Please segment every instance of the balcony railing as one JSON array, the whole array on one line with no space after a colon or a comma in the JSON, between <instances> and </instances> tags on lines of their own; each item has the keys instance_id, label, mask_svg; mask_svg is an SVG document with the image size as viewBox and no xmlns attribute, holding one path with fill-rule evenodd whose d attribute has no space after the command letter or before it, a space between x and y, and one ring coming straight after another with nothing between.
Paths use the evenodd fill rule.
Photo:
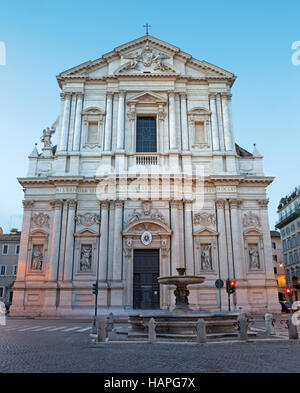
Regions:
<instances>
[{"instance_id":1,"label":"balcony railing","mask_svg":"<svg viewBox=\"0 0 300 393\"><path fill-rule=\"evenodd\" d=\"M279 229L286 225L290 222L294 220L296 218L300 216L300 209L298 206L295 210L295 208L290 209L288 213L282 214L281 218L278 220L275 226Z\"/></svg>"},{"instance_id":2,"label":"balcony railing","mask_svg":"<svg viewBox=\"0 0 300 393\"><path fill-rule=\"evenodd\" d=\"M159 165L159 156L157 155L152 155L144 154L142 155L136 155L136 165Z\"/></svg>"}]
</instances>

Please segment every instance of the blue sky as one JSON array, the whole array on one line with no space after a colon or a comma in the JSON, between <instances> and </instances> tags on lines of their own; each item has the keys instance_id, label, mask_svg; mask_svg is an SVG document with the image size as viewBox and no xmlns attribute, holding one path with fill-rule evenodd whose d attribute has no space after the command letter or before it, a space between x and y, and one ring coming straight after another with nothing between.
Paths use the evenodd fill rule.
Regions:
<instances>
[{"instance_id":1,"label":"blue sky","mask_svg":"<svg viewBox=\"0 0 300 393\"><path fill-rule=\"evenodd\" d=\"M7 66L0 66L0 166L1 170L0 225L7 231L13 226L21 227L23 191L15 178L26 176L27 157L42 134L43 128L51 125L58 116L60 107L59 88L55 78L57 74L80 63L97 58L117 46L144 35L143 25L147 22L152 25L149 34L177 46L200 60L204 60L231 71L238 77L232 90L233 117L236 140L241 146L251 151L255 142L263 155L266 175L276 176L274 183L268 188L270 225L272 229L277 219L276 209L279 199L300 184L299 174L300 166L299 142L300 112L300 67L292 64L292 43L300 40L300 2L291 0L284 1L266 0L248 2L235 0L217 1L188 0L184 2L175 0L154 0L146 2L131 0L126 1L64 0L57 1L17 0L1 4L0 23L0 40L6 44Z\"/></svg>"}]
</instances>

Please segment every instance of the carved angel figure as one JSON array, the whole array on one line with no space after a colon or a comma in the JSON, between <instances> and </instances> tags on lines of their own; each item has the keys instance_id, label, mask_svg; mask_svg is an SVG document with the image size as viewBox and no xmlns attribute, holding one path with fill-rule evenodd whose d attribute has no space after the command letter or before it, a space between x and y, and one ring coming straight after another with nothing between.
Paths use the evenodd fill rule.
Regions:
<instances>
[{"instance_id":1,"label":"carved angel figure","mask_svg":"<svg viewBox=\"0 0 300 393\"><path fill-rule=\"evenodd\" d=\"M127 225L128 225L133 222L138 221L141 217L141 213L140 213L135 209L134 208L132 215L128 218Z\"/></svg>"},{"instance_id":2,"label":"carved angel figure","mask_svg":"<svg viewBox=\"0 0 300 393\"><path fill-rule=\"evenodd\" d=\"M130 60L129 64L127 68L130 69L135 69L137 67L140 56L137 51L136 53L131 53L123 57L126 59L128 59Z\"/></svg>"},{"instance_id":3,"label":"carved angel figure","mask_svg":"<svg viewBox=\"0 0 300 393\"><path fill-rule=\"evenodd\" d=\"M48 126L48 128L43 130L43 137L42 135L41 140L44 144L44 148L51 147L52 147L51 139L52 135L55 131L54 129L50 129Z\"/></svg>"},{"instance_id":4,"label":"carved angel figure","mask_svg":"<svg viewBox=\"0 0 300 393\"><path fill-rule=\"evenodd\" d=\"M170 57L163 53L159 52L155 57L153 60L153 63L155 63L155 65L154 69L156 70L158 69L164 71L166 69L166 65L161 61L167 59L171 58Z\"/></svg>"}]
</instances>

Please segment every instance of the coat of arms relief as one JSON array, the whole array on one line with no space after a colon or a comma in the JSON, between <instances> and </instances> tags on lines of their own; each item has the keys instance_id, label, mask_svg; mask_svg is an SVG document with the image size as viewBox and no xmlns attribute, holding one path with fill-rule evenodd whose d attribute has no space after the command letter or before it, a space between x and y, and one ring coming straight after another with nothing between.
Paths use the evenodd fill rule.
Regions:
<instances>
[{"instance_id":1,"label":"coat of arms relief","mask_svg":"<svg viewBox=\"0 0 300 393\"><path fill-rule=\"evenodd\" d=\"M164 53L159 51L151 47L147 41L145 46L140 50L136 50L129 53L123 56L123 58L129 61L121 67L118 72L133 70L144 72L167 71L176 72L175 68L169 63L164 61L172 57Z\"/></svg>"}]
</instances>

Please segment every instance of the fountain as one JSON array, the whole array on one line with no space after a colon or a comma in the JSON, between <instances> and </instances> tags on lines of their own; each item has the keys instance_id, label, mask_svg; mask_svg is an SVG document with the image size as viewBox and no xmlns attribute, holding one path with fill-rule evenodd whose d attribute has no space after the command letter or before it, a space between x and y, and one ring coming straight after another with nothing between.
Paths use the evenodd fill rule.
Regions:
<instances>
[{"instance_id":1,"label":"fountain","mask_svg":"<svg viewBox=\"0 0 300 393\"><path fill-rule=\"evenodd\" d=\"M158 278L159 283L163 285L175 285L176 288L174 292L176 300L175 307L172 311L164 310L151 310L134 313L129 315L128 320L130 326L129 330L117 332L121 334L126 334L130 338L143 338L147 336L149 322L151 318L155 318L157 337L170 338L192 339L196 337L196 327L199 319L204 319L206 326L207 338L233 337L237 337L238 333L236 329L237 320L239 313L215 311L190 310L188 299L189 295L188 285L200 284L205 281L205 276L195 276L185 275L185 268L177 268L178 275L162 277Z\"/></svg>"},{"instance_id":2,"label":"fountain","mask_svg":"<svg viewBox=\"0 0 300 393\"><path fill-rule=\"evenodd\" d=\"M175 306L172 312L175 313L189 313L193 311L189 307L188 298L189 294L189 290L187 289L187 285L196 284L200 284L205 281L205 277L201 276L185 276L185 268L177 268L178 275L176 276L159 277L158 280L160 284L165 285L172 285L172 284L176 286L174 293L176 299Z\"/></svg>"}]
</instances>

